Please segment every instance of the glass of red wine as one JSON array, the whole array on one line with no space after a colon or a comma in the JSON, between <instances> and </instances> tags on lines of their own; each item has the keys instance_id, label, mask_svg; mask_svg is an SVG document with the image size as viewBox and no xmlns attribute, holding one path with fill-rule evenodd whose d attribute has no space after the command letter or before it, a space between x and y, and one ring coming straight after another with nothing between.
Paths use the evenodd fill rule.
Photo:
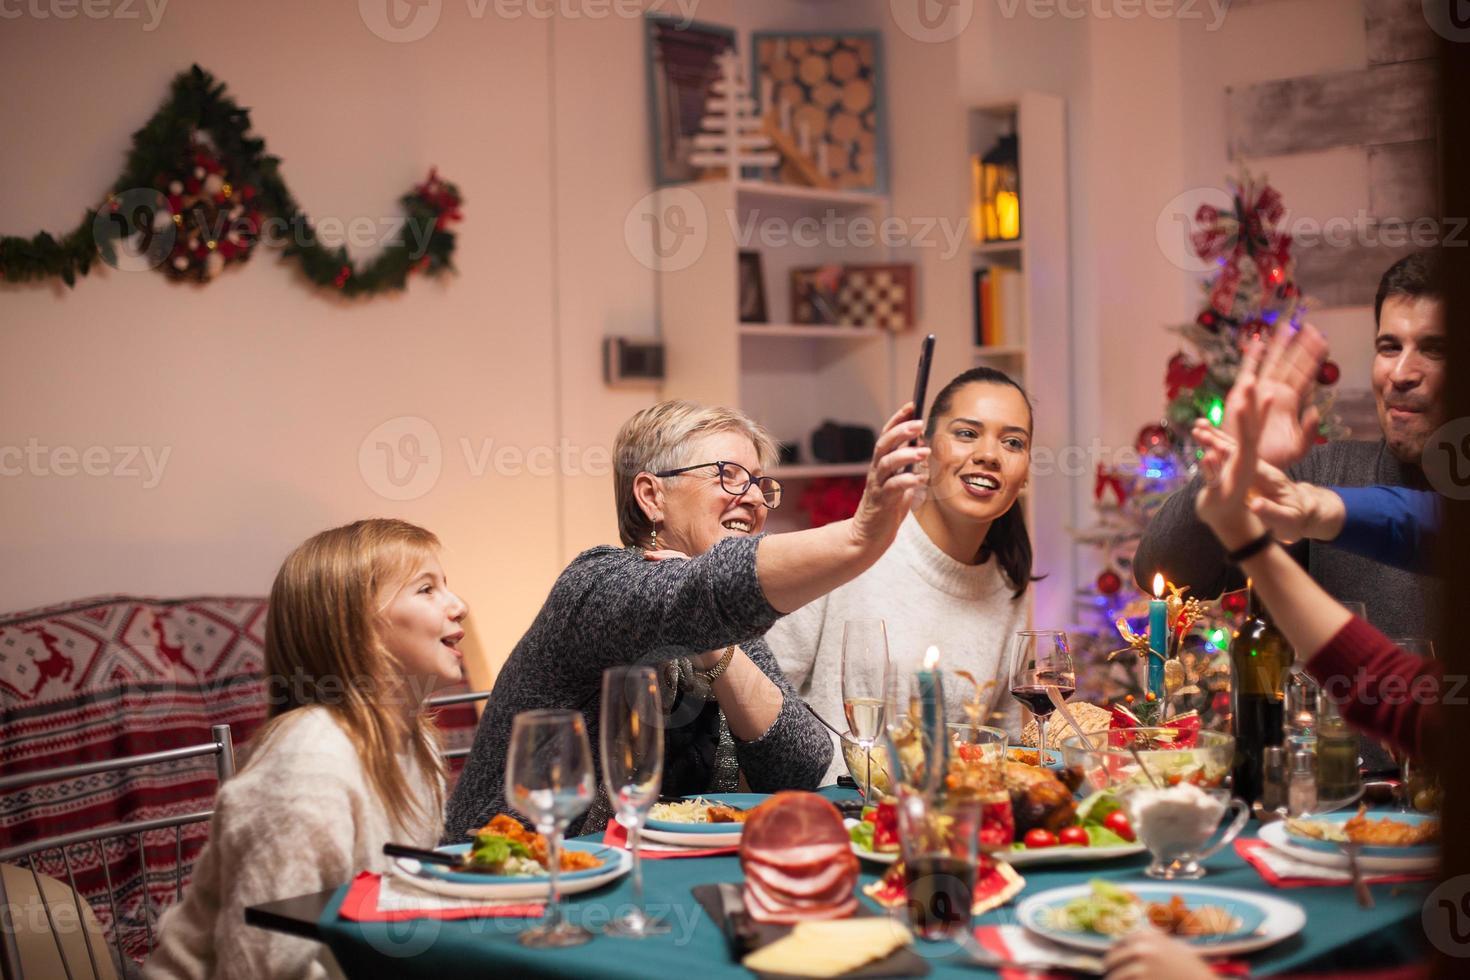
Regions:
<instances>
[{"instance_id":1,"label":"glass of red wine","mask_svg":"<svg viewBox=\"0 0 1470 980\"><path fill-rule=\"evenodd\" d=\"M1075 671L1065 632L1056 630L1026 630L1015 633L1010 664L1010 693L1033 713L1037 721L1039 761L1044 767L1047 761L1046 722L1055 708L1048 688L1056 688L1062 700L1070 698L1076 690Z\"/></svg>"},{"instance_id":2,"label":"glass of red wine","mask_svg":"<svg viewBox=\"0 0 1470 980\"><path fill-rule=\"evenodd\" d=\"M977 879L982 821L982 799L976 794L926 794L901 786L898 804L899 836L904 864L908 918L916 934L929 941L960 939L968 932L972 916L973 895Z\"/></svg>"}]
</instances>

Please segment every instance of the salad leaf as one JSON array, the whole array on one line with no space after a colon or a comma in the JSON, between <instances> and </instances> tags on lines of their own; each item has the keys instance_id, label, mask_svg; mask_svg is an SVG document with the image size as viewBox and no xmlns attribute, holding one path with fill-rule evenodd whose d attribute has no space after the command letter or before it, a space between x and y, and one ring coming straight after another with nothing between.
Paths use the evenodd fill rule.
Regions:
<instances>
[{"instance_id":1,"label":"salad leaf","mask_svg":"<svg viewBox=\"0 0 1470 980\"><path fill-rule=\"evenodd\" d=\"M1095 826L1101 826L1110 814L1121 809L1121 803L1113 793L1105 790L1092 793L1077 806L1077 821L1090 831Z\"/></svg>"},{"instance_id":2,"label":"salad leaf","mask_svg":"<svg viewBox=\"0 0 1470 980\"><path fill-rule=\"evenodd\" d=\"M875 824L868 821L860 821L849 829L850 840L861 849L869 851L875 851L874 840Z\"/></svg>"},{"instance_id":3,"label":"salad leaf","mask_svg":"<svg viewBox=\"0 0 1470 980\"><path fill-rule=\"evenodd\" d=\"M500 835L492 834L483 834L476 837L470 856L471 862L478 865L495 866L501 865L512 855L529 859L532 852L522 843Z\"/></svg>"},{"instance_id":4,"label":"salad leaf","mask_svg":"<svg viewBox=\"0 0 1470 980\"><path fill-rule=\"evenodd\" d=\"M1130 843L1109 828L1099 825L1089 825L1085 827L1089 837L1090 845L1094 847L1106 847L1123 846Z\"/></svg>"}]
</instances>

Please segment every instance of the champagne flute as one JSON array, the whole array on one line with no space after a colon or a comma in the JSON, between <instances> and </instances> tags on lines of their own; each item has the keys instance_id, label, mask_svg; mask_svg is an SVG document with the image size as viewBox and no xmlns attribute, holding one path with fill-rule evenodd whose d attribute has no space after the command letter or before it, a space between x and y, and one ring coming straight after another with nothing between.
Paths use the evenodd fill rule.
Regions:
<instances>
[{"instance_id":1,"label":"champagne flute","mask_svg":"<svg viewBox=\"0 0 1470 980\"><path fill-rule=\"evenodd\" d=\"M863 794L865 801L872 801L872 750L875 740L883 729L889 660L885 621L879 619L848 620L844 626L842 662L842 685L844 710L851 738L864 750L866 766Z\"/></svg>"},{"instance_id":2,"label":"champagne flute","mask_svg":"<svg viewBox=\"0 0 1470 980\"><path fill-rule=\"evenodd\" d=\"M1043 766L1047 763L1046 722L1054 707L1048 691L1048 687L1056 687L1064 701L1075 692L1075 672L1065 632L1053 630L1028 630L1015 633L1010 664L1010 694L1031 710L1037 721L1039 760Z\"/></svg>"},{"instance_id":3,"label":"champagne flute","mask_svg":"<svg viewBox=\"0 0 1470 980\"><path fill-rule=\"evenodd\" d=\"M507 802L532 822L548 842L549 895L543 924L520 932L519 941L524 945L536 947L565 947L587 942L593 934L564 920L559 887L560 860L563 834L570 821L588 810L595 793L591 752L583 717L579 712L564 710L537 710L518 713L513 720L505 774Z\"/></svg>"},{"instance_id":4,"label":"champagne flute","mask_svg":"<svg viewBox=\"0 0 1470 980\"><path fill-rule=\"evenodd\" d=\"M609 922L604 933L637 939L669 931L668 923L651 919L645 912L639 846L642 826L659 793L664 754L663 715L656 671L650 666L619 666L603 671L599 741L603 780L618 823L628 829L628 846L632 854L633 908Z\"/></svg>"}]
</instances>

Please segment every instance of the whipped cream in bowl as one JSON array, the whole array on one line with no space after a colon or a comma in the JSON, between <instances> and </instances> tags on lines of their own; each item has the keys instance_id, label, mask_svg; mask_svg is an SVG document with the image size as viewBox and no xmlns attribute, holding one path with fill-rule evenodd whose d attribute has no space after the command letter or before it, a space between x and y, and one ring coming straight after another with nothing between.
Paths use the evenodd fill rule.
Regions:
<instances>
[{"instance_id":1,"label":"whipped cream in bowl","mask_svg":"<svg viewBox=\"0 0 1470 980\"><path fill-rule=\"evenodd\" d=\"M1151 877L1169 880L1198 878L1206 874L1200 862L1214 855L1237 836L1249 818L1249 807L1244 801L1231 798L1227 790L1220 788L1204 788L1185 781L1172 786L1156 787L1146 784L1133 784L1127 788L1122 797L1136 835L1154 857L1145 873ZM1210 843L1227 811L1236 810L1236 816L1218 841Z\"/></svg>"}]
</instances>

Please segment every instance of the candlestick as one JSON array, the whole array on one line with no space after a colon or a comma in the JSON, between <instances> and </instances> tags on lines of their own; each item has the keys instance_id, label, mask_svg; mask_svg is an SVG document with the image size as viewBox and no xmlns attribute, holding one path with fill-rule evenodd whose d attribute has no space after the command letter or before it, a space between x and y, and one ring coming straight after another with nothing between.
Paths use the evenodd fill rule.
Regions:
<instances>
[{"instance_id":1,"label":"candlestick","mask_svg":"<svg viewBox=\"0 0 1470 980\"><path fill-rule=\"evenodd\" d=\"M1149 605L1149 645L1152 653L1148 659L1147 688L1161 704L1164 693L1164 662L1168 655L1168 627L1167 604L1163 597L1165 579L1162 574L1156 574L1153 583L1154 598Z\"/></svg>"},{"instance_id":2,"label":"candlestick","mask_svg":"<svg viewBox=\"0 0 1470 980\"><path fill-rule=\"evenodd\" d=\"M921 743L926 751L925 791L930 795L942 787L944 778L948 771L948 736L945 723L945 707L941 672L938 670L939 652L936 646L930 646L926 651L921 669L917 674L920 695L922 724Z\"/></svg>"}]
</instances>

